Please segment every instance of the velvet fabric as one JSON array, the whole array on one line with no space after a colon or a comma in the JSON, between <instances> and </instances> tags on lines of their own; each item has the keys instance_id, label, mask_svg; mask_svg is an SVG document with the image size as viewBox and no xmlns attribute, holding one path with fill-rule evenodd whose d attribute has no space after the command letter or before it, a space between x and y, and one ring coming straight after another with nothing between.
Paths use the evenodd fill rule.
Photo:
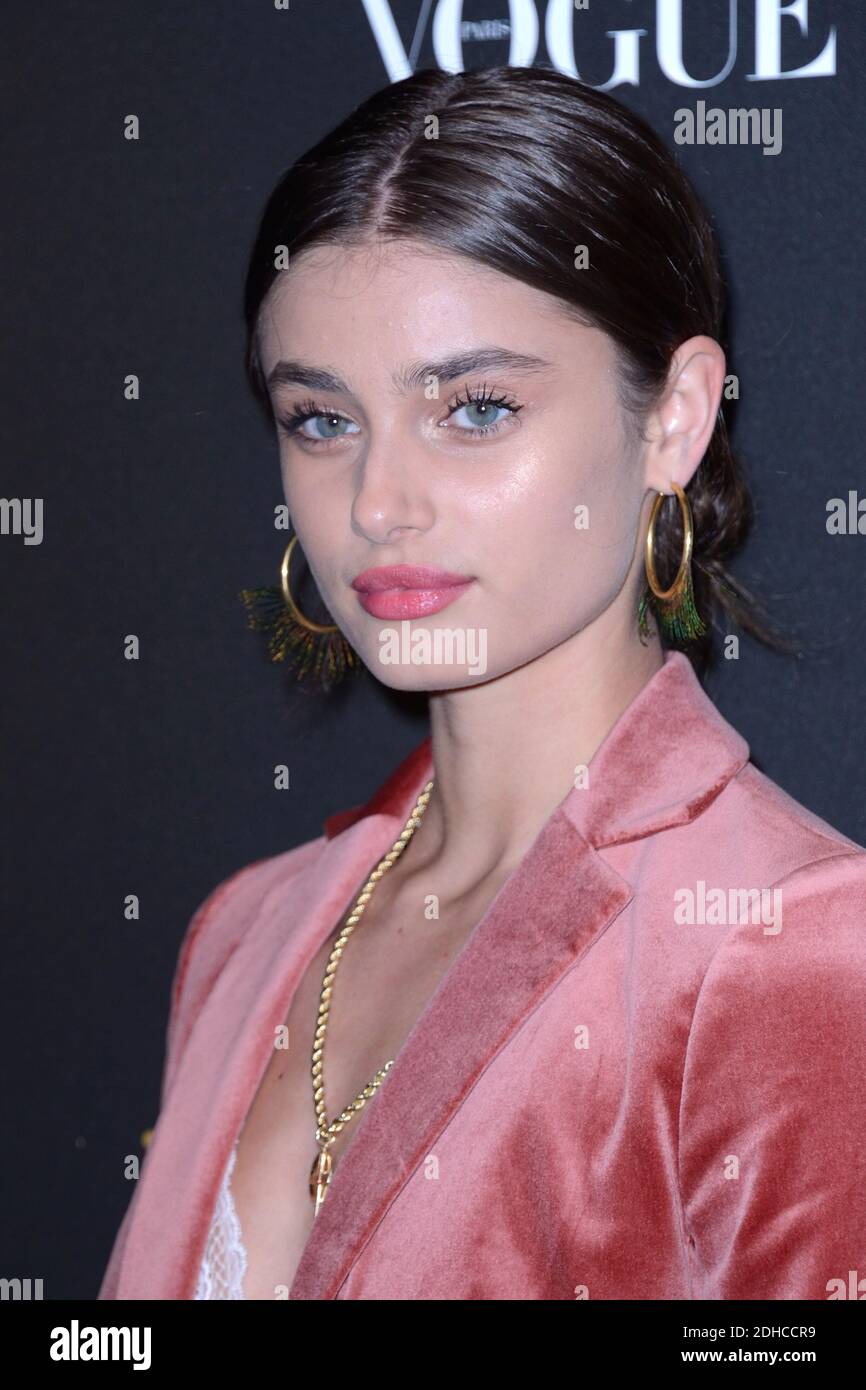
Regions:
<instances>
[{"instance_id":1,"label":"velvet fabric","mask_svg":"<svg viewBox=\"0 0 866 1390\"><path fill-rule=\"evenodd\" d=\"M719 713L683 654L668 651L663 664L615 723L589 764L589 785L571 788L473 930L404 1044L380 1089L359 1116L289 1290L290 1300L813 1299L866 1296L866 850L803 807L750 763L748 743ZM350 905L365 876L394 842L433 767L428 736L364 806L330 817L320 838L246 866L219 885L194 914L180 950L173 988L159 1118L100 1289L100 1299L191 1299L222 1174L305 968ZM733 896L761 889L764 911L734 911ZM693 893L692 922L681 919Z\"/></svg>"}]
</instances>

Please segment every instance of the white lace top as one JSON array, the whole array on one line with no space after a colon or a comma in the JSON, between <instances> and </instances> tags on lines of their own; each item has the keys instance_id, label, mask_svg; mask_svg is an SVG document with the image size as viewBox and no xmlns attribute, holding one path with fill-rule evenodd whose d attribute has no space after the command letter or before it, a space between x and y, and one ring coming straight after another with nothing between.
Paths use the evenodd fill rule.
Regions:
<instances>
[{"instance_id":1,"label":"white lace top","mask_svg":"<svg viewBox=\"0 0 866 1390\"><path fill-rule=\"evenodd\" d=\"M247 1264L247 1255L242 1239L240 1225L231 1192L230 1182L236 1159L236 1146L232 1150L223 1177L213 1215L203 1260L198 1277L195 1300L225 1299L244 1300L243 1280Z\"/></svg>"}]
</instances>

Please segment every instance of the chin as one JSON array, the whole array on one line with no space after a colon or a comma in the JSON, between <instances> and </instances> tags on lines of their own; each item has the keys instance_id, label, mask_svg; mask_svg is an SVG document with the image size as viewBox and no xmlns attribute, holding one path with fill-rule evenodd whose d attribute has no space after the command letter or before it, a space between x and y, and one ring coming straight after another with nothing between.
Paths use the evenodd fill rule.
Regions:
<instances>
[{"instance_id":1,"label":"chin","mask_svg":"<svg viewBox=\"0 0 866 1390\"><path fill-rule=\"evenodd\" d=\"M446 668L431 665L399 666L384 665L378 662L367 667L371 673L381 684L396 691L434 693L438 691L455 690L481 684L492 678L488 671L475 671L464 668Z\"/></svg>"},{"instance_id":2,"label":"chin","mask_svg":"<svg viewBox=\"0 0 866 1390\"><path fill-rule=\"evenodd\" d=\"M487 628L456 627L440 624L429 626L404 620L396 624L381 627L375 646L367 641L357 649L371 673L384 684L392 688L404 690L454 689L482 682L489 678Z\"/></svg>"}]
</instances>

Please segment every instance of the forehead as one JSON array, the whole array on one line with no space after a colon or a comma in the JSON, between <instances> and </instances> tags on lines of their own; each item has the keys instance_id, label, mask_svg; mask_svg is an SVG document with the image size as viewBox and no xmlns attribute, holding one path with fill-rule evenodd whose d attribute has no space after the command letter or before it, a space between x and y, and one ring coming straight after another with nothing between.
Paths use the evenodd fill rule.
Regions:
<instances>
[{"instance_id":1,"label":"forehead","mask_svg":"<svg viewBox=\"0 0 866 1390\"><path fill-rule=\"evenodd\" d=\"M558 300L514 278L468 258L411 242L374 242L360 247L318 246L299 255L290 268L281 272L265 299L259 317L259 346L265 378L279 359L289 357L339 368L344 375L364 376L377 362L390 371L410 359L431 358L488 342L565 363L576 355L593 358L602 369L610 365L607 336L570 318Z\"/></svg>"}]
</instances>

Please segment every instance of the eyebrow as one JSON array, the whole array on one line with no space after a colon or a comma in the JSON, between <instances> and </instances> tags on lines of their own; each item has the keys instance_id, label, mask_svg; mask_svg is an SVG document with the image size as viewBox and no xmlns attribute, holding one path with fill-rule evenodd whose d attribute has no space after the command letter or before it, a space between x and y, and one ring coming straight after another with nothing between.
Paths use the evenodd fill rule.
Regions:
<instances>
[{"instance_id":1,"label":"eyebrow","mask_svg":"<svg viewBox=\"0 0 866 1390\"><path fill-rule=\"evenodd\" d=\"M493 346L484 348L472 349L430 362L413 362L392 374L392 381L399 390L407 392L425 384L430 376L445 384L477 371L507 370L527 373L543 373L554 369L554 364L535 355L515 352L504 347ZM351 388L339 375L324 368L317 368L298 360L287 359L277 362L268 375L267 384L269 388L288 385L299 386L322 392L352 394Z\"/></svg>"}]
</instances>

